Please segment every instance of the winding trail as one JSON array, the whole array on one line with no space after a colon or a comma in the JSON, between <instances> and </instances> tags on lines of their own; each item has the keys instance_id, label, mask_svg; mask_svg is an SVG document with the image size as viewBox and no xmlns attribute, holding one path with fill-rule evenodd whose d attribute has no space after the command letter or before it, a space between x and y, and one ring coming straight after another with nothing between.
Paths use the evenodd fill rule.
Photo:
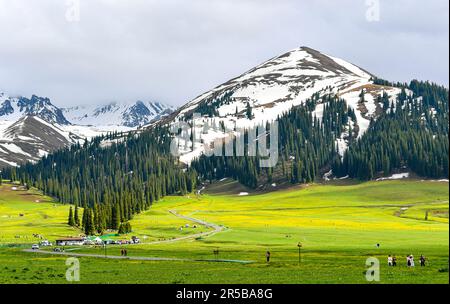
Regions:
<instances>
[{"instance_id":1,"label":"winding trail","mask_svg":"<svg viewBox=\"0 0 450 304\"><path fill-rule=\"evenodd\" d=\"M141 243L144 244L149 245L154 244L169 243L196 238L210 236L223 231L226 228L224 227L216 224L210 223L194 218L182 215L173 210L169 210L169 213L179 218L180 218L205 226L205 227L213 229L214 230L193 234L166 240L148 242L146 243Z\"/></svg>"}]
</instances>

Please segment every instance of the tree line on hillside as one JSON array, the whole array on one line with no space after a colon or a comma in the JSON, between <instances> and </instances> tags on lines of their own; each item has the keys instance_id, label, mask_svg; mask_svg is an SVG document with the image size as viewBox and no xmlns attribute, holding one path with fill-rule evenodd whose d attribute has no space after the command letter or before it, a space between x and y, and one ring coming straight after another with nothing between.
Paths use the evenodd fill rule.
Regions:
<instances>
[{"instance_id":1,"label":"tree line on hillside","mask_svg":"<svg viewBox=\"0 0 450 304\"><path fill-rule=\"evenodd\" d=\"M294 183L305 183L312 182L323 167L339 156L335 148L335 142L348 128L349 122L356 119L355 114L347 105L345 101L331 95L320 98L316 95L306 101L305 105L292 108L287 114L278 118L278 143L279 159L278 166L281 170L284 177ZM244 156L238 156L234 150L234 156L224 156L225 152L220 156L202 156L193 161L191 165L201 179L210 181L230 177L251 188L256 188L262 183L272 183L274 168L261 168L259 164L261 159L259 155L249 157L248 146L246 144ZM266 134L258 134L258 127L255 126L257 137L266 136L268 145L270 142L270 125L268 122L265 126ZM315 110L319 100L324 103L322 117L316 118ZM244 135L244 142L248 144L248 131ZM225 150L225 139L221 145ZM234 148L238 139L234 138Z\"/></svg>"},{"instance_id":2,"label":"tree line on hillside","mask_svg":"<svg viewBox=\"0 0 450 304\"><path fill-rule=\"evenodd\" d=\"M96 138L82 145L78 144L66 149L50 154L35 164L29 163L19 168L7 168L4 173L8 178L43 190L44 194L55 198L64 203L70 203L85 210L80 224L74 219L74 226L82 227L87 234L100 233L108 229L118 230L122 224L126 224L136 214L148 209L156 201L167 194L184 194L192 192L196 188L197 178L196 172L189 169L185 170L179 165L177 160L169 153L171 137L166 128L158 127L149 132L145 132L139 136L113 133Z\"/></svg>"},{"instance_id":3,"label":"tree line on hillside","mask_svg":"<svg viewBox=\"0 0 450 304\"><path fill-rule=\"evenodd\" d=\"M338 176L348 176L368 181L378 175L388 176L397 171L407 168L420 176L432 178L448 178L449 173L448 108L448 92L445 88L426 82L413 81L408 87L403 88L396 101L387 106L389 100L385 95L379 99L379 103L384 103L383 112L377 119L372 121L369 130L347 150L342 161L336 158L333 167L333 172ZM412 90L412 95L406 94L406 89Z\"/></svg>"},{"instance_id":4,"label":"tree line on hillside","mask_svg":"<svg viewBox=\"0 0 450 304\"><path fill-rule=\"evenodd\" d=\"M376 99L378 115L376 119L372 119L368 131L362 136L358 137L359 129L354 111L348 107L344 100L332 95L320 97L317 93L303 105L292 108L288 113L279 118L279 142L280 160L276 168L262 168L258 166L260 158L256 156L233 157L219 156L208 157L202 156L191 164L201 179L209 181L226 177L234 178L248 187L255 188L262 184L271 183L274 171L281 171L284 177L294 183L307 183L313 181L326 168L331 167L334 175L338 177L348 176L362 180L369 180L379 176L387 176L399 171L408 169L420 176L432 178L448 178L449 173L448 160L449 147L448 140L448 90L441 86L427 82L413 81L409 84L397 83L395 84L375 78L377 84L401 87L401 93L393 100L386 92ZM339 151L335 140L339 138L348 142L348 150ZM316 108L319 102L323 104L323 111L321 119L314 117ZM364 105L366 92L362 91L360 95L360 103Z\"/></svg>"}]
</instances>

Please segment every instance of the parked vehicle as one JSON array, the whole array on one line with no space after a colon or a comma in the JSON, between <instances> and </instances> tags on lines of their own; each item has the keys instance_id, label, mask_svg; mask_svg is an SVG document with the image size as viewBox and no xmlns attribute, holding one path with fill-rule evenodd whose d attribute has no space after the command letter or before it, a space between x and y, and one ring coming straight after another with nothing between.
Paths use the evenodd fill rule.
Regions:
<instances>
[{"instance_id":1,"label":"parked vehicle","mask_svg":"<svg viewBox=\"0 0 450 304\"><path fill-rule=\"evenodd\" d=\"M45 241L41 241L39 245L45 247L52 246L52 243L47 240L43 240Z\"/></svg>"},{"instance_id":2,"label":"parked vehicle","mask_svg":"<svg viewBox=\"0 0 450 304\"><path fill-rule=\"evenodd\" d=\"M34 250L39 250L39 245L37 244L33 244L31 249Z\"/></svg>"}]
</instances>

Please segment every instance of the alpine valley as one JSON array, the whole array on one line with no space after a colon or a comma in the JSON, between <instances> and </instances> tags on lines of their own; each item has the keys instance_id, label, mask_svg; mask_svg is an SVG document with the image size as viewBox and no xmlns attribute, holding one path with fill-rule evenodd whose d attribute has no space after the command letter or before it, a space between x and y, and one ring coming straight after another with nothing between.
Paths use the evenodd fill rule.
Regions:
<instances>
[{"instance_id":1,"label":"alpine valley","mask_svg":"<svg viewBox=\"0 0 450 304\"><path fill-rule=\"evenodd\" d=\"M66 256L75 256L82 261L82 283L288 283L368 283L376 271L365 267L372 257L379 259L382 283L448 283L449 88L426 81L412 80L407 83L389 82L356 65L308 47L300 47L275 57L189 101L177 109L158 103L112 103L107 106L58 108L47 99L0 96L0 200L0 245L5 244L0 252L1 282L65 282L61 272ZM384 261L392 255L411 258L426 255L427 267L411 267L411 263L390 267ZM268 156L255 154L256 147L274 145L277 157L274 166L259 165ZM41 249L33 245L36 233L58 242L57 246ZM200 292L193 294L179 293L180 297L208 298ZM231 293L243 299L243 289ZM272 136L274 121L277 125L276 140ZM231 142L233 149L221 154ZM238 152L237 143L242 141L244 145Z\"/></svg>"}]
</instances>

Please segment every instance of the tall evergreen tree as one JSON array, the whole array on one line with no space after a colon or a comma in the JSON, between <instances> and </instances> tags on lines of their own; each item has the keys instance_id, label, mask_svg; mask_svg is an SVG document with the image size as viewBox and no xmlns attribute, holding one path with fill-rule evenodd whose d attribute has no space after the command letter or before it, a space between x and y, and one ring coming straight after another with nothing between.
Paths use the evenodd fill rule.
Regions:
<instances>
[{"instance_id":1,"label":"tall evergreen tree","mask_svg":"<svg viewBox=\"0 0 450 304\"><path fill-rule=\"evenodd\" d=\"M72 205L69 210L68 223L69 226L75 226L75 224L73 212Z\"/></svg>"},{"instance_id":2,"label":"tall evergreen tree","mask_svg":"<svg viewBox=\"0 0 450 304\"><path fill-rule=\"evenodd\" d=\"M74 217L74 225L78 227L80 227L80 223L79 212L78 206L75 206Z\"/></svg>"}]
</instances>

